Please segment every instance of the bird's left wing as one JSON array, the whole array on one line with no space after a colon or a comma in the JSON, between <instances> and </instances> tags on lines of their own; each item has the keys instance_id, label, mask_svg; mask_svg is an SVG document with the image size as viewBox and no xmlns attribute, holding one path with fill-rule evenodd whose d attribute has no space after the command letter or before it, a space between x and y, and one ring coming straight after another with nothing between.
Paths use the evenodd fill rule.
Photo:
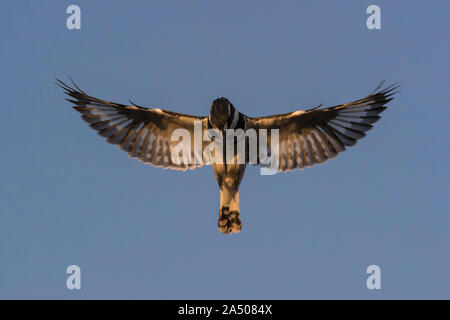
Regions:
<instances>
[{"instance_id":1,"label":"bird's left wing","mask_svg":"<svg viewBox=\"0 0 450 320\"><path fill-rule=\"evenodd\" d=\"M380 119L379 114L386 109L385 104L392 100L393 91L399 86L393 85L379 91L380 85L373 93L362 99L348 103L328 108L319 109L320 106L312 109L265 117L248 118L248 127L256 129L279 129L279 172L290 171L323 163L327 160L333 158L339 153L345 150L345 146L354 146L357 141L365 136L365 132L372 128L372 124ZM267 137L270 151L272 147L269 133Z\"/></svg>"},{"instance_id":2,"label":"bird's left wing","mask_svg":"<svg viewBox=\"0 0 450 320\"><path fill-rule=\"evenodd\" d=\"M82 118L100 135L106 138L109 143L116 144L130 156L154 166L179 170L193 169L204 164L202 158L194 154L194 122L199 122L202 126L202 136L207 128L207 117L193 116L155 108L146 108L135 105L124 105L94 98L85 93L74 84L74 89L58 79L57 84L64 89L65 93L70 96L67 100L75 105L74 109L81 113ZM177 129L185 129L190 133L191 155L190 161L182 161L178 163L172 161L171 153L178 142L171 141L172 132Z\"/></svg>"}]
</instances>

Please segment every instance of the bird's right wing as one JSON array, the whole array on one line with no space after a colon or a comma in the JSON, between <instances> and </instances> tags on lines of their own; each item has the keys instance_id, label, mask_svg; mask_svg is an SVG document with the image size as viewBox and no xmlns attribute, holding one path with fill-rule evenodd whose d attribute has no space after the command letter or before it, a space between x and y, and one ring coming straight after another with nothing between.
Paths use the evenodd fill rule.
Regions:
<instances>
[{"instance_id":1,"label":"bird's right wing","mask_svg":"<svg viewBox=\"0 0 450 320\"><path fill-rule=\"evenodd\" d=\"M193 169L207 163L203 162L201 155L204 146L199 150L198 154L194 154L194 122L201 124L201 131L202 137L207 128L207 117L198 117L155 108L151 109L133 105L124 105L95 98L86 94L74 84L74 89L58 79L57 84L64 89L65 93L71 97L67 100L75 105L74 109L81 113L82 118L101 136L105 137L109 143L116 144L129 155L153 166L180 170ZM190 135L191 157L189 161L174 162L171 155L174 148L180 141L171 141L172 132L177 129L186 129Z\"/></svg>"},{"instance_id":2,"label":"bird's right wing","mask_svg":"<svg viewBox=\"0 0 450 320\"><path fill-rule=\"evenodd\" d=\"M386 109L386 104L393 99L394 90L398 88L396 84L379 91L380 85L374 92L362 99L328 108L319 109L320 106L312 109L265 117L248 118L248 126L255 129L279 129L279 172L290 171L323 163L327 160L333 158L339 153L345 150L345 146L354 146L357 141L365 136L365 132L371 129L373 123L377 122L380 118L379 114ZM269 148L272 148L269 134L267 137Z\"/></svg>"}]
</instances>

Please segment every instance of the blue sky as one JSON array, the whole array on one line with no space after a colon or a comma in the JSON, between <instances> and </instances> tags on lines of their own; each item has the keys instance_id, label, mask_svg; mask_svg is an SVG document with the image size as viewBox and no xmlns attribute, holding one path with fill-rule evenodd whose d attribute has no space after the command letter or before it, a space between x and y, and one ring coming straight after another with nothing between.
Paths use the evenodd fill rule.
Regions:
<instances>
[{"instance_id":1,"label":"blue sky","mask_svg":"<svg viewBox=\"0 0 450 320\"><path fill-rule=\"evenodd\" d=\"M343 299L450 298L449 172L448 39L449 1L135 1L11 1L2 3L0 73L1 102L0 127L3 139L0 176L0 298L125 299L281 299L338 298ZM108 144L82 121L53 81L57 77L66 80L69 74L83 90L97 97L124 103L131 99L137 104L205 116L212 100L225 95L241 111L249 116L268 115L312 107L322 103L331 106L361 98L374 89L381 80L402 83L402 89L373 130L358 144L327 164L292 173L261 177L257 168L248 167L240 191L240 208L244 229L239 235L225 236L217 230L219 191L210 166L183 173L150 167L130 158L117 147ZM382 30L366 29L366 9L371 3L381 6ZM81 266L82 290L66 289L66 267L73 264ZM72 3L81 7L81 30L66 29L66 7ZM366 289L366 267L375 263L381 267L381 290Z\"/></svg>"}]
</instances>

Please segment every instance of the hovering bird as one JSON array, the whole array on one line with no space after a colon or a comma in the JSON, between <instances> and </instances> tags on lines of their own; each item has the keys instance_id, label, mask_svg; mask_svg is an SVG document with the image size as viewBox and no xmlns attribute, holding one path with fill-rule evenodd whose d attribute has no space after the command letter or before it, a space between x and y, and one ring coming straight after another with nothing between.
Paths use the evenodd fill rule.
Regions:
<instances>
[{"instance_id":1,"label":"hovering bird","mask_svg":"<svg viewBox=\"0 0 450 320\"><path fill-rule=\"evenodd\" d=\"M173 131L181 128L190 133L192 138L189 142L194 145L195 123L201 123L202 134L209 129L216 130L224 135L227 129L257 130L264 129L269 130L278 129L279 136L278 145L279 150L278 169L281 172L291 171L323 163L345 150L346 147L355 145L380 118L379 114L386 109L386 104L394 98L395 90L399 87L396 83L381 90L383 82L370 94L362 99L328 108L317 107L303 111L296 111L288 113L262 117L249 117L238 111L227 98L218 98L213 101L208 116L196 116L178 113L157 108L145 108L137 105L130 101L130 106L98 99L86 94L72 80L72 87L57 79L57 83L70 98L65 99L75 105L74 109L81 113L82 118L95 130L109 142L118 145L132 157L154 166L179 170L194 169L206 164L211 164L220 189L220 206L218 228L224 234L241 232L241 221L239 211L239 186L243 178L248 158L245 163L231 162L211 163L203 159L192 162L174 162L171 154L174 150L174 142L170 140ZM272 140L268 139L269 150L272 146ZM200 147L204 149L207 144L203 141ZM258 158L257 165L262 165Z\"/></svg>"}]
</instances>

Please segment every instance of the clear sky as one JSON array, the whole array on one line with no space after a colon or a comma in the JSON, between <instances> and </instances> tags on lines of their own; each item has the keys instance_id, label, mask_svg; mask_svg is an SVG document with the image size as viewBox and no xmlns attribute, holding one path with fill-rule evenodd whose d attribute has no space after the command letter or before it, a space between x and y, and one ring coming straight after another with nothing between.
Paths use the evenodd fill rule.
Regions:
<instances>
[{"instance_id":1,"label":"clear sky","mask_svg":"<svg viewBox=\"0 0 450 320\"><path fill-rule=\"evenodd\" d=\"M0 298L82 298L239 299L362 298L450 298L449 133L449 1L343 1L6 1L1 4L0 128L2 140L0 175ZM403 88L367 137L332 161L306 170L262 177L256 167L248 167L240 191L240 208L244 231L237 235L223 235L218 231L219 189L210 166L183 173L151 167L129 157L117 147L107 143L83 122L54 83L56 77L66 80L69 74L86 93L108 100L125 103L131 98L136 104L205 116L213 99L225 95L242 112L250 116L268 115L313 107L323 102L327 107L365 97L382 80L401 83ZM66 29L66 7L72 3L81 7L81 30ZM66 267L73 264L80 266L82 290L66 289ZM381 291L366 288L366 267L377 264L381 269ZM368 30L366 8L371 4L380 5L382 30Z\"/></svg>"}]
</instances>

